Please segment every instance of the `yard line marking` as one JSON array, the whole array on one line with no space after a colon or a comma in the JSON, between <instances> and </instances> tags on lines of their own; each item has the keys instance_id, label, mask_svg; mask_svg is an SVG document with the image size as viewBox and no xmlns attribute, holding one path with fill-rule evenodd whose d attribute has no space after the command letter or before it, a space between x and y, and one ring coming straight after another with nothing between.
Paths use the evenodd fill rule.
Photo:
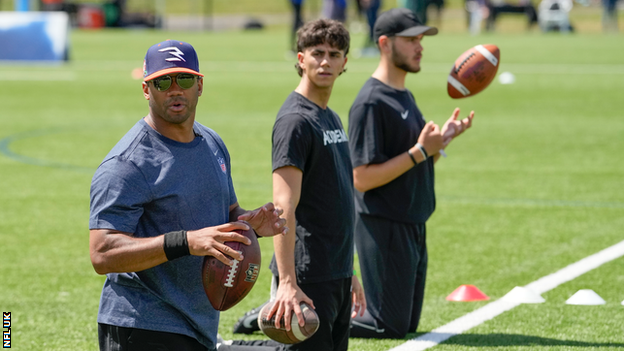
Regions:
<instances>
[{"instance_id":1,"label":"yard line marking","mask_svg":"<svg viewBox=\"0 0 624 351\"><path fill-rule=\"evenodd\" d=\"M510 302L499 299L486 305L426 334L410 340L388 351L421 351L435 346L449 339L483 323L521 304L517 302ZM624 241L620 242L597 253L582 259L552 274L543 277L525 286L525 288L530 289L539 294L549 291L564 283L572 280L604 264L620 257L624 256Z\"/></svg>"},{"instance_id":2,"label":"yard line marking","mask_svg":"<svg viewBox=\"0 0 624 351\"><path fill-rule=\"evenodd\" d=\"M33 137L43 136L50 134L63 132L63 129L57 129L55 130L42 130L26 132L9 136L2 139L0 139L0 153L9 158L21 163L38 166L57 168L92 174L95 172L95 168L86 167L39 159L27 156L21 155L12 151L10 148L11 143L15 141Z\"/></svg>"}]
</instances>

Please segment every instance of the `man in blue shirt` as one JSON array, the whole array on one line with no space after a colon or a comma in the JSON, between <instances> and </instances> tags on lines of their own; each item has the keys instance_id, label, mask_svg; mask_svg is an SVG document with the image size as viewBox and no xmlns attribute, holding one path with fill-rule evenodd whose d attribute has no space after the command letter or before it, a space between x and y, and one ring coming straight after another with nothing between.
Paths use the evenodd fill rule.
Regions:
<instances>
[{"instance_id":1,"label":"man in blue shirt","mask_svg":"<svg viewBox=\"0 0 624 351\"><path fill-rule=\"evenodd\" d=\"M204 256L210 255L229 265L233 263L230 258L241 260L243 255L225 245L226 240L250 244L249 239L233 231L250 229L241 220L247 221L260 237L286 233L285 220L279 217L282 213L271 202L253 211L245 211L239 206L232 183L229 153L220 137L213 131L195 121L196 106L204 88L196 52L189 43L169 40L150 47L144 61L143 95L149 103L149 114L139 121L118 143L106 157L94 175L91 188L90 241L90 256L96 272L107 275L102 292L98 316L99 345L101 350L215 350L219 312L213 309L203 289L201 270Z\"/></svg>"}]
</instances>

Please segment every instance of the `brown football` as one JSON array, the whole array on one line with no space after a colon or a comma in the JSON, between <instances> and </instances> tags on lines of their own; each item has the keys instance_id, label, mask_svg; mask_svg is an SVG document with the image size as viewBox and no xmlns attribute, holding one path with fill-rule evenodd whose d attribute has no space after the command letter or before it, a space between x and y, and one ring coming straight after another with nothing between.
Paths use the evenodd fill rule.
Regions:
<instances>
[{"instance_id":1,"label":"brown football","mask_svg":"<svg viewBox=\"0 0 624 351\"><path fill-rule=\"evenodd\" d=\"M234 264L231 266L226 265L212 256L205 256L202 269L202 276L203 286L206 294L213 307L217 310L224 311L235 305L245 297L253 287L257 279L260 270L261 262L261 254L260 247L255 232L251 229L247 231L237 230L235 231L247 237L251 240L251 244L247 245L237 242L225 242L226 245L242 253L244 257L242 261L234 260Z\"/></svg>"},{"instance_id":2,"label":"brown football","mask_svg":"<svg viewBox=\"0 0 624 351\"><path fill-rule=\"evenodd\" d=\"M478 45L466 51L456 60L447 80L447 88L449 96L455 99L472 96L482 91L489 85L496 75L499 66L500 56L500 50L496 45L490 44Z\"/></svg>"},{"instance_id":3,"label":"brown football","mask_svg":"<svg viewBox=\"0 0 624 351\"><path fill-rule=\"evenodd\" d=\"M310 306L305 303L301 303L300 306L305 319L305 323L303 327L299 326L298 320L293 311L290 323L291 327L290 331L286 331L283 316L280 322L280 328L276 328L275 323L275 315L269 320L266 318L273 305L274 301L271 301L262 308L258 316L258 324L261 330L270 338L278 342L286 344L294 344L305 340L312 336L319 328L319 319L317 314Z\"/></svg>"}]
</instances>

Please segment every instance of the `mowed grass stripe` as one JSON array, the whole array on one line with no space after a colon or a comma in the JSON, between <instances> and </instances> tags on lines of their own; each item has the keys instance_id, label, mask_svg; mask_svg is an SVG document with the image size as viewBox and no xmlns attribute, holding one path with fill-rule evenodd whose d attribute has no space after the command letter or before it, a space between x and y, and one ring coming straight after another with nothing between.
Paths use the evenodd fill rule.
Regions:
<instances>
[{"instance_id":1,"label":"mowed grass stripe","mask_svg":"<svg viewBox=\"0 0 624 351\"><path fill-rule=\"evenodd\" d=\"M488 205L492 206L529 207L576 207L599 208L624 208L624 202L573 201L552 199L503 198L491 198L463 197L438 195L437 200L459 203ZM32 157L14 152L11 148L12 143L20 140L31 139L52 134L57 134L71 131L71 129L54 129L50 130L39 130L23 133L8 136L0 140L0 153L9 158L15 161L30 165L45 167L58 168L83 173L92 173L97 169L94 167L90 167L68 164L51 160ZM257 188L257 184L246 182L240 182L237 184L239 188Z\"/></svg>"},{"instance_id":2,"label":"mowed grass stripe","mask_svg":"<svg viewBox=\"0 0 624 351\"><path fill-rule=\"evenodd\" d=\"M39 66L26 69L6 70L0 67L0 80L76 80L76 75L70 72L90 71L127 71L130 78L130 69L139 68L142 62L138 61L93 61L84 61L45 68ZM539 64L505 63L502 59L498 72L509 71L515 74L564 75L624 75L624 64ZM294 71L295 57L291 60L275 61L200 61L200 71L205 72L230 72L281 73L290 73ZM348 62L347 67L349 71L360 73L371 73L377 64L376 60L369 59L356 62ZM426 62L421 73L437 73L449 71L454 63Z\"/></svg>"}]
</instances>

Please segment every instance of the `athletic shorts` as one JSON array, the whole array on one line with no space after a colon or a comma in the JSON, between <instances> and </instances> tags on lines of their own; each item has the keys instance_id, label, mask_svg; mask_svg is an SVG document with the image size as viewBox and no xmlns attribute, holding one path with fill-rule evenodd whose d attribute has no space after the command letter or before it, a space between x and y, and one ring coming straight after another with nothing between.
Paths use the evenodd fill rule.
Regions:
<instances>
[{"instance_id":1,"label":"athletic shorts","mask_svg":"<svg viewBox=\"0 0 624 351\"><path fill-rule=\"evenodd\" d=\"M122 327L99 323L98 326L98 332L100 351L215 351L205 347L195 339L186 335L141 329Z\"/></svg>"}]
</instances>

